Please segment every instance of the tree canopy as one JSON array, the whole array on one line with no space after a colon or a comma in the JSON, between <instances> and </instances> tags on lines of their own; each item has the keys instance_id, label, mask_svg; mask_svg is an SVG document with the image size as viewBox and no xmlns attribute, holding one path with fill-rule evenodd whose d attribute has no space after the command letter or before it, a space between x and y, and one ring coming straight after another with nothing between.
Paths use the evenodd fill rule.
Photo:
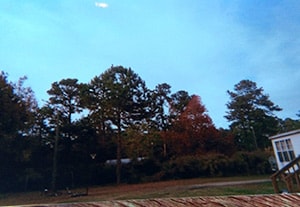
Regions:
<instances>
[{"instance_id":1,"label":"tree canopy","mask_svg":"<svg viewBox=\"0 0 300 207\"><path fill-rule=\"evenodd\" d=\"M116 155L117 159L117 183L120 183L121 169L122 132L123 132L129 127L133 125L139 125L148 118L150 110L149 100L148 97L149 91L141 78L129 68L129 69L119 66L113 67L113 66L98 77L96 77L92 80L91 87L94 91L98 91L100 100L95 98L94 93L92 95L93 100L103 104L100 107L104 116L102 117L104 122L109 122L113 128L116 128L117 140L117 151ZM92 103L92 105L97 105L97 103ZM100 87L96 89L96 85Z\"/></svg>"},{"instance_id":2,"label":"tree canopy","mask_svg":"<svg viewBox=\"0 0 300 207\"><path fill-rule=\"evenodd\" d=\"M227 114L225 117L231 124L230 126L236 135L236 141L239 147L250 150L260 148L262 149L268 146L268 135L276 133L278 122L273 112L283 110L278 106L276 105L270 100L268 95L263 93L264 91L262 87L258 88L255 82L248 80L243 80L234 86L234 91L227 91L231 100L226 104L228 109Z\"/></svg>"},{"instance_id":3,"label":"tree canopy","mask_svg":"<svg viewBox=\"0 0 300 207\"><path fill-rule=\"evenodd\" d=\"M166 83L157 84L153 89L149 89L143 79L130 68L119 66L112 66L86 83L79 83L77 79L68 78L53 82L48 91L49 99L43 106L39 106L30 87L24 87L26 77L22 77L15 83L9 82L6 73L0 72L0 176L6 179L0 179L0 193L15 190L40 189L52 185L53 191L60 188L112 183L150 181L185 177L223 175L252 172L257 169L255 160L265 161L265 157L270 155L269 151L264 151L270 144L268 136L280 132L299 128L299 120L286 119L282 120L273 114L282 109L273 103L268 95L251 80L243 80L235 85L233 91L227 91L230 99L226 105L228 109L226 117L230 124L230 129L217 129L199 95L195 94L190 95L186 90L173 91L171 86ZM259 167L261 172L269 172L267 167Z\"/></svg>"}]
</instances>

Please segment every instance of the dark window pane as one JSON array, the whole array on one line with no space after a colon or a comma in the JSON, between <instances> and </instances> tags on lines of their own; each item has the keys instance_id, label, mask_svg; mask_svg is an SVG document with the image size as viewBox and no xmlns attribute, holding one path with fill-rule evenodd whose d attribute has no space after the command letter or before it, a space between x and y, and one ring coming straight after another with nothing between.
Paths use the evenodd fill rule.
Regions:
<instances>
[{"instance_id":1,"label":"dark window pane","mask_svg":"<svg viewBox=\"0 0 300 207\"><path fill-rule=\"evenodd\" d=\"M281 143L280 144L283 152L284 151L286 150L286 144L284 140L283 140L279 142Z\"/></svg>"},{"instance_id":2,"label":"dark window pane","mask_svg":"<svg viewBox=\"0 0 300 207\"><path fill-rule=\"evenodd\" d=\"M281 151L280 143L277 141L276 143L275 141L277 151Z\"/></svg>"},{"instance_id":3,"label":"dark window pane","mask_svg":"<svg viewBox=\"0 0 300 207\"><path fill-rule=\"evenodd\" d=\"M294 161L295 157L294 151L289 151L289 155L292 161L293 159Z\"/></svg>"},{"instance_id":4,"label":"dark window pane","mask_svg":"<svg viewBox=\"0 0 300 207\"><path fill-rule=\"evenodd\" d=\"M288 150L292 150L292 144L290 139L288 139L286 140L287 148Z\"/></svg>"},{"instance_id":5,"label":"dark window pane","mask_svg":"<svg viewBox=\"0 0 300 207\"><path fill-rule=\"evenodd\" d=\"M283 159L282 152L278 152L278 155L280 162L283 162Z\"/></svg>"},{"instance_id":6,"label":"dark window pane","mask_svg":"<svg viewBox=\"0 0 300 207\"><path fill-rule=\"evenodd\" d=\"M285 151L283 152L284 160L285 161L290 161L287 151Z\"/></svg>"}]
</instances>

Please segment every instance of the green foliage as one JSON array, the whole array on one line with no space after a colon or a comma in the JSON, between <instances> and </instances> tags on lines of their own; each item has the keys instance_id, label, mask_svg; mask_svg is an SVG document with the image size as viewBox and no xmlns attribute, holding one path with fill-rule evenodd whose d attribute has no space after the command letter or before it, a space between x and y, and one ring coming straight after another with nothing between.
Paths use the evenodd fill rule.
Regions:
<instances>
[{"instance_id":1,"label":"green foliage","mask_svg":"<svg viewBox=\"0 0 300 207\"><path fill-rule=\"evenodd\" d=\"M28 173L25 172L24 166L30 163L34 149L30 144L32 144L30 137L35 136L34 125L34 118L36 107L36 102L32 90L23 86L26 77L20 78L20 79L17 85L7 81L7 76L3 71L0 74L0 178L0 192L13 190L17 188L24 179L24 175L28 177Z\"/></svg>"},{"instance_id":2,"label":"green foliage","mask_svg":"<svg viewBox=\"0 0 300 207\"><path fill-rule=\"evenodd\" d=\"M99 76L94 78L92 82L91 87L96 94L92 93L91 101L98 101L103 105L99 105L101 112L102 122L110 122L116 130L117 150L117 183L120 183L121 179L121 167L122 141L122 131L133 125L138 125L141 123L146 121L148 117L149 105L148 94L149 92L143 80L135 73L131 69L127 69L121 66L113 67L112 67ZM93 113L99 113L96 109ZM97 104L92 102L92 106Z\"/></svg>"},{"instance_id":3,"label":"green foliage","mask_svg":"<svg viewBox=\"0 0 300 207\"><path fill-rule=\"evenodd\" d=\"M185 156L170 160L169 162L164 163L163 167L164 175L163 179L179 179L184 178L207 177L232 176L237 175L261 175L271 173L271 168L268 162L268 158L271 154L260 151L257 151L252 153L248 152L239 152L230 157L220 154L208 154L204 156Z\"/></svg>"},{"instance_id":4,"label":"green foliage","mask_svg":"<svg viewBox=\"0 0 300 207\"><path fill-rule=\"evenodd\" d=\"M290 118L286 118L285 120L280 120L280 131L281 133L290 131L300 129L300 119L296 120L294 120ZM300 115L300 114L298 115L299 117Z\"/></svg>"},{"instance_id":5,"label":"green foliage","mask_svg":"<svg viewBox=\"0 0 300 207\"><path fill-rule=\"evenodd\" d=\"M236 143L240 150L246 150L250 151L252 150L263 149L270 145L270 143L268 139L268 135L275 134L278 130L278 123L277 119L273 114L274 111L278 111L283 110L276 105L271 101L270 102L269 96L263 93L263 88L258 88L255 82L248 80L243 80L234 86L234 92L230 91L227 91L230 97L230 101L227 105L228 111L225 117L231 123L230 127L236 136Z\"/></svg>"},{"instance_id":6,"label":"green foliage","mask_svg":"<svg viewBox=\"0 0 300 207\"><path fill-rule=\"evenodd\" d=\"M32 126L33 122L34 114L36 107L36 102L34 98L34 95L30 88L23 87L24 80L26 80L26 77L20 79L18 85L8 82L6 74L4 72L0 72L0 136L8 138L8 137L12 138L17 136L22 133L27 133Z\"/></svg>"},{"instance_id":7,"label":"green foliage","mask_svg":"<svg viewBox=\"0 0 300 207\"><path fill-rule=\"evenodd\" d=\"M164 179L168 179L173 178L173 179L188 178L200 177L205 175L206 168L205 163L205 161L196 156L182 156L184 157L179 157L168 162L164 164L163 168L165 172L165 174Z\"/></svg>"},{"instance_id":8,"label":"green foliage","mask_svg":"<svg viewBox=\"0 0 300 207\"><path fill-rule=\"evenodd\" d=\"M165 83L157 85L154 90L149 90L144 82L133 70L118 66L113 66L101 74L93 78L89 84L79 84L77 79L64 79L58 82L54 82L48 92L50 96L49 101L39 109L31 89L24 87L25 76L16 84L8 82L6 74L2 72L0 76L0 165L0 192L38 190L49 187L55 176L58 188L73 187L113 183L117 176L117 182L125 182L132 183L186 178L257 174L269 173L271 169L267 161L268 153L261 151L247 152L256 148L253 141L255 136L257 146L262 149L270 144L266 140L267 134L273 133L277 125L277 120L270 112L279 109L268 100L268 96L262 94L262 89L257 89L255 83L248 81L243 81L236 87L237 93L229 92L233 101L228 104L229 110L228 119L232 121L231 130L216 129L198 95L190 96L187 92L182 90L171 94L171 86ZM287 119L282 124L282 128L291 129L297 125L297 121ZM117 158L117 171L115 165L105 165L106 160ZM120 160L127 157L133 159L131 163L122 165L122 172ZM75 115L86 115L74 120ZM237 148L242 151L236 152Z\"/></svg>"},{"instance_id":9,"label":"green foliage","mask_svg":"<svg viewBox=\"0 0 300 207\"><path fill-rule=\"evenodd\" d=\"M236 155L238 159L243 160L247 165L247 174L267 174L272 173L270 163L269 165L268 159L272 154L271 152L258 150L259 151L249 152L238 152Z\"/></svg>"},{"instance_id":10,"label":"green foliage","mask_svg":"<svg viewBox=\"0 0 300 207\"><path fill-rule=\"evenodd\" d=\"M134 160L130 163L125 166L124 167L124 182L131 183L148 182L157 181L161 179L162 178L157 179L157 174L160 172L161 168L161 163L154 159L143 159L145 160L137 161L139 160Z\"/></svg>"},{"instance_id":11,"label":"green foliage","mask_svg":"<svg viewBox=\"0 0 300 207\"><path fill-rule=\"evenodd\" d=\"M171 92L171 86L165 83L164 84L160 84L156 86L152 94L151 99L151 110L153 114L154 124L155 128L159 130L164 131L168 128L170 120L169 119L168 113L166 110L171 100L172 99L168 96Z\"/></svg>"}]
</instances>

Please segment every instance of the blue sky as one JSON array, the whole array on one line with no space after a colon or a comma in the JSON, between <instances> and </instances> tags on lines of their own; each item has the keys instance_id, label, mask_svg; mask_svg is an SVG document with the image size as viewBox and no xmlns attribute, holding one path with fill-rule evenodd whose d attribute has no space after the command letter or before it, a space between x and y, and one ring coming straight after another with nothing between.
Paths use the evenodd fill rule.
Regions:
<instances>
[{"instance_id":1,"label":"blue sky","mask_svg":"<svg viewBox=\"0 0 300 207\"><path fill-rule=\"evenodd\" d=\"M173 93L179 90L184 90L200 96L216 126L227 128L228 124L224 116L227 109L225 105L229 100L226 90L231 90L241 79L249 79L256 82L258 86L263 88L273 102L284 109L276 115L282 118L290 117L296 119L296 114L300 108L300 2L296 0L283 1L275 0L204 0L187 0L183 1L173 0L152 1L148 0L110 0L104 1L80 0L0 0L0 69L8 73L10 81L17 81L19 77L26 75L28 79L26 84L33 89L41 106L48 97L46 91L51 88L51 83L66 78L77 78L81 82L89 82L94 76L99 75L113 64L131 68L140 75L150 89L161 83L171 84Z\"/></svg>"}]
</instances>

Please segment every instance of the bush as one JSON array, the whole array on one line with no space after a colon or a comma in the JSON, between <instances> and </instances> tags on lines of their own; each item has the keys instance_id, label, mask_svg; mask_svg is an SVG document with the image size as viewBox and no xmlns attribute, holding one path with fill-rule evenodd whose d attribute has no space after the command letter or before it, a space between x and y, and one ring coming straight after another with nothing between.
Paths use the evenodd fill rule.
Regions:
<instances>
[{"instance_id":1,"label":"bush","mask_svg":"<svg viewBox=\"0 0 300 207\"><path fill-rule=\"evenodd\" d=\"M255 152L239 152L230 157L220 154L211 154L194 156L190 155L178 157L165 162L162 167L162 179L166 180L173 179L180 179L200 177L216 177L225 176L248 175L258 175L267 174L271 173L271 168L268 162L268 158L270 155L268 152L259 151Z\"/></svg>"},{"instance_id":2,"label":"bush","mask_svg":"<svg viewBox=\"0 0 300 207\"><path fill-rule=\"evenodd\" d=\"M206 169L204 165L203 161L196 156L184 156L177 158L173 159L168 162L164 164L163 169L165 172L164 179L174 179L187 178L191 178L198 177L205 174Z\"/></svg>"},{"instance_id":3,"label":"bush","mask_svg":"<svg viewBox=\"0 0 300 207\"><path fill-rule=\"evenodd\" d=\"M108 184L115 183L116 181L116 166L114 165L99 165L96 171L96 174L93 176L95 181L95 184Z\"/></svg>"},{"instance_id":4,"label":"bush","mask_svg":"<svg viewBox=\"0 0 300 207\"><path fill-rule=\"evenodd\" d=\"M268 161L268 159L271 155L270 152L268 152L257 150L259 151L249 152L240 152L238 153L242 158L247 165L247 173L250 174L260 175L261 174L268 174L272 173L272 170L270 165Z\"/></svg>"},{"instance_id":5,"label":"bush","mask_svg":"<svg viewBox=\"0 0 300 207\"><path fill-rule=\"evenodd\" d=\"M154 179L159 179L156 177L160 174L159 173L161 170L161 163L158 161L154 159L145 159L140 161L134 160L128 164L122 166L122 178L124 178L123 182L131 183L135 183L151 181Z\"/></svg>"}]
</instances>

